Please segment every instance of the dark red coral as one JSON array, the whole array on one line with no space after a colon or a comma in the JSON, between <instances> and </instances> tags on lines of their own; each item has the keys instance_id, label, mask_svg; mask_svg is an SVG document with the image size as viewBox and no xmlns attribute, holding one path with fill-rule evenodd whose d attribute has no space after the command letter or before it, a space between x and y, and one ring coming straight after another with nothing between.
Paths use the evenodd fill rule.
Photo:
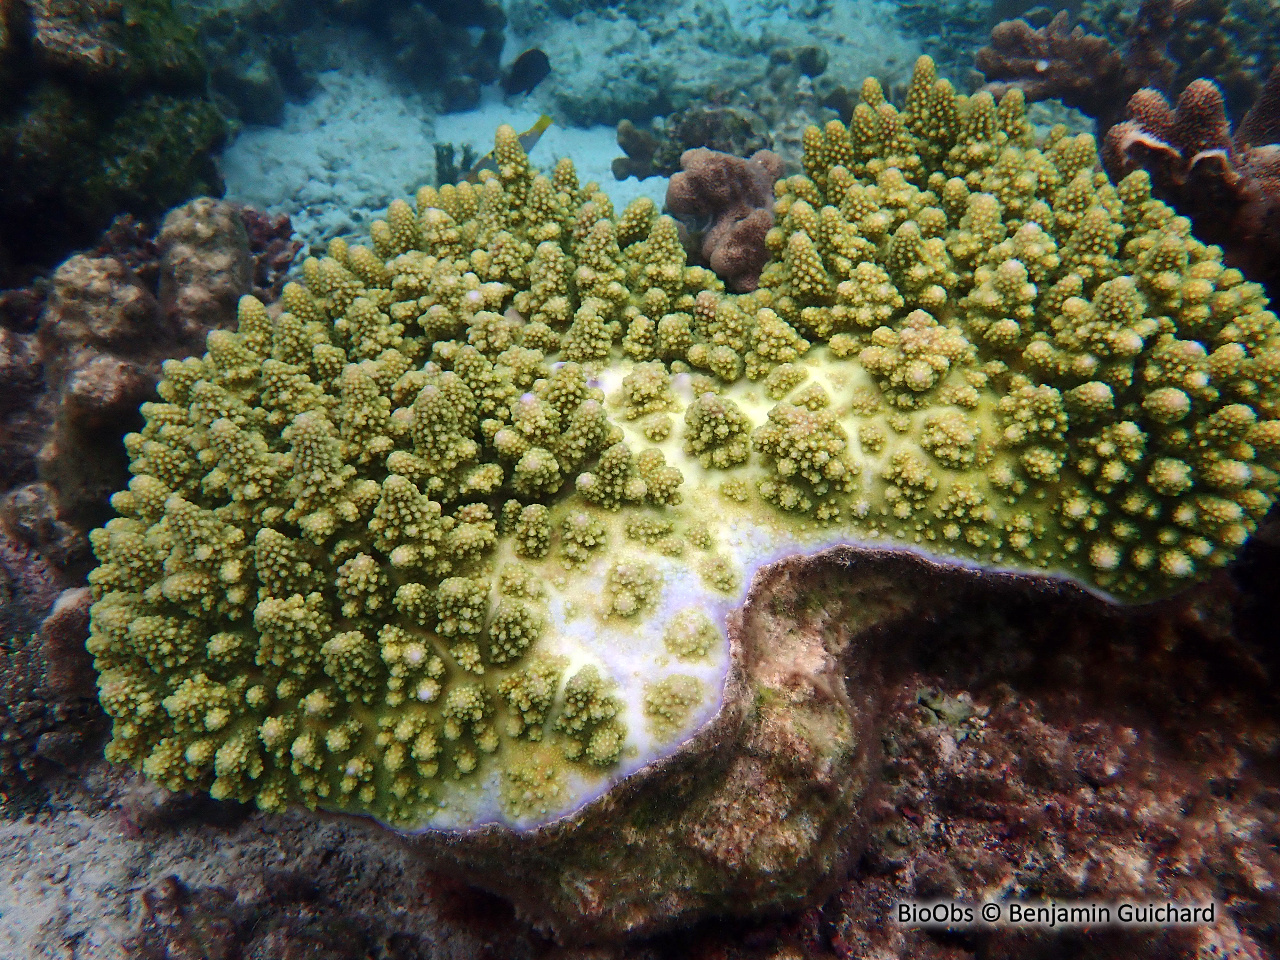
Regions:
<instances>
[{"instance_id":1,"label":"dark red coral","mask_svg":"<svg viewBox=\"0 0 1280 960\"><path fill-rule=\"evenodd\" d=\"M1137 91L1128 102L1128 119L1110 128L1103 143L1103 162L1116 179L1141 168L1150 174L1154 193L1190 219L1200 239L1222 246L1228 262L1265 286L1273 299L1280 297L1280 66L1274 70L1255 103L1232 136L1221 91L1212 81L1200 79L1187 86L1173 108L1160 92L1148 88Z\"/></svg>"},{"instance_id":2,"label":"dark red coral","mask_svg":"<svg viewBox=\"0 0 1280 960\"><path fill-rule=\"evenodd\" d=\"M685 223L697 237L699 251L704 262L734 291L747 292L757 288L761 271L769 256L764 237L773 224L773 185L783 172L782 160L775 154L762 149L746 159L699 147L681 155L682 171L671 177L666 198L667 210Z\"/></svg>"}]
</instances>

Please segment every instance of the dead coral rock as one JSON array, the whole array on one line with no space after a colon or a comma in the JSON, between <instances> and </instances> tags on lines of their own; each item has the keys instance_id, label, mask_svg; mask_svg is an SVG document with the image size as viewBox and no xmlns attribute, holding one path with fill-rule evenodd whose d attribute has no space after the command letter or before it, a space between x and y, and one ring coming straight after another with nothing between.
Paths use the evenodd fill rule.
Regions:
<instances>
[{"instance_id":1,"label":"dead coral rock","mask_svg":"<svg viewBox=\"0 0 1280 960\"><path fill-rule=\"evenodd\" d=\"M11 330L0 326L0 385L3 389L0 393L0 412L20 405L25 395L32 393L39 386L41 374L39 362L31 350L26 338Z\"/></svg>"},{"instance_id":2,"label":"dead coral rock","mask_svg":"<svg viewBox=\"0 0 1280 960\"><path fill-rule=\"evenodd\" d=\"M232 327L239 298L250 291L254 272L250 254L248 234L238 208L225 202L202 196L167 213L157 239L161 257L159 292L160 305L174 335L183 346L190 344L194 353L203 349L204 338L210 329Z\"/></svg>"},{"instance_id":3,"label":"dead coral rock","mask_svg":"<svg viewBox=\"0 0 1280 960\"><path fill-rule=\"evenodd\" d=\"M4 189L0 191L0 284L19 284L65 258L71 251L86 248L121 210L150 217L192 196L224 189L213 156L225 141L228 126L209 96L203 55L194 34L168 0L7 0L0 4L0 17L8 25L0 44L0 165L4 170Z\"/></svg>"},{"instance_id":4,"label":"dead coral rock","mask_svg":"<svg viewBox=\"0 0 1280 960\"><path fill-rule=\"evenodd\" d=\"M143 960L235 960L251 957L266 957L290 960L425 960L430 954L406 936L325 897L316 884L298 873L271 875L264 896L245 899L220 886L191 887L176 876L168 877L142 892L142 930L128 944L130 955Z\"/></svg>"},{"instance_id":5,"label":"dead coral rock","mask_svg":"<svg viewBox=\"0 0 1280 960\"><path fill-rule=\"evenodd\" d=\"M427 833L404 840L428 866L508 898L525 918L565 941L610 941L653 933L710 916L747 916L800 908L824 897L860 849L865 828L865 801L876 771L874 696L845 695L846 659L818 633L803 635L776 631L771 604L794 602L774 592L776 576L760 575L745 608L730 625L732 665L718 716L675 754L643 769L570 818L522 834L493 825L463 834Z\"/></svg>"},{"instance_id":6,"label":"dead coral rock","mask_svg":"<svg viewBox=\"0 0 1280 960\"><path fill-rule=\"evenodd\" d=\"M152 398L163 360L200 353L209 330L234 327L238 297L253 289L254 265L239 207L203 197L173 210L166 218L155 244L159 254L158 299L121 257L74 256L55 271L48 300L41 315L36 340L46 386L58 396L52 427L46 434L38 455L39 477L50 490L58 519L82 531L106 520L106 499L127 480L126 460L119 438L139 425L138 404ZM73 554L85 555L83 546Z\"/></svg>"},{"instance_id":7,"label":"dead coral rock","mask_svg":"<svg viewBox=\"0 0 1280 960\"><path fill-rule=\"evenodd\" d=\"M144 780L99 762L35 816L8 822L0 875L17 896L53 894L76 911L5 913L6 929L30 951L51 956L80 933L94 956L210 957L215 943L230 944L232 957L326 957L302 932L341 929L354 957L570 957L597 960L820 958L895 960L1021 960L1072 957L1119 960L1253 960L1280 955L1280 823L1280 722L1275 683L1280 549L1254 540L1236 569L1182 598L1137 608L1118 608L1060 583L938 566L904 553L845 550L769 570L734 632L744 646L783 643L753 692L762 715L788 722L806 750L823 740L808 723L829 700L876 712L875 729L861 740L874 781L857 810L865 832L851 838L862 854L837 871L835 893L793 911L734 916L734 905L712 904L731 921L688 924L654 938L558 950L529 931L499 899L440 876L400 838L366 820L324 818L302 809L273 815L179 795L152 798L146 819L121 794ZM897 902L965 898L1114 902L1137 891L1143 902L1215 897L1218 915L1213 926L1154 929L925 928L897 922ZM734 761L706 769L690 764L677 790L650 806L601 808L614 816L577 861L532 865L533 854L510 862L518 877L601 896L628 889L626 839L707 810L695 784L703 776L720 783ZM660 877L620 913L649 919L687 896ZM820 826L822 793L798 806L786 827L802 837ZM221 915L235 922L235 937L207 942L191 938ZM431 838L444 865L452 843L465 859L470 835ZM154 918L126 892L153 889L165 900ZM182 878L181 908L158 885L177 870ZM545 917L533 888L521 894L525 916ZM761 755L780 777L803 779L780 758ZM728 746L766 742L739 727ZM701 852L733 837L717 827ZM126 929L140 936L132 952L118 944ZM741 861L728 842L715 864ZM234 894L235 904L209 891L217 886Z\"/></svg>"},{"instance_id":8,"label":"dead coral rock","mask_svg":"<svg viewBox=\"0 0 1280 960\"><path fill-rule=\"evenodd\" d=\"M57 397L53 424L44 437L38 455L39 475L48 488L57 518L84 529L102 516L106 497L124 475L125 461L118 437L136 426L138 405L151 394L158 368L149 358L164 339L156 300L123 264L112 258L92 258L76 255L60 267L54 275L51 294L40 321L36 341L43 364L46 387ZM83 544L70 552L82 557L87 553Z\"/></svg>"},{"instance_id":9,"label":"dead coral rock","mask_svg":"<svg viewBox=\"0 0 1280 960\"><path fill-rule=\"evenodd\" d=\"M1128 102L1128 120L1109 129L1102 152L1106 168L1116 180L1139 168L1150 174L1154 194L1191 219L1198 238L1222 246L1227 262L1266 287L1273 299L1280 295L1280 71L1277 67L1233 138L1220 89L1210 80L1196 80L1183 91L1175 108L1155 89L1138 90Z\"/></svg>"},{"instance_id":10,"label":"dead coral rock","mask_svg":"<svg viewBox=\"0 0 1280 960\"><path fill-rule=\"evenodd\" d=\"M1236 627L1243 599L1226 578L1173 601L1137 608L1113 608L1092 598L1034 591L986 575L966 586L950 572L939 571L930 597L885 625L894 645L881 660L883 781L860 866L823 910L838 957L1042 957L1067 955L1166 958L1275 956L1280 864L1273 842L1279 822L1273 756L1278 738L1269 630L1253 638ZM958 943L944 931L895 922L898 901L1044 901L1218 903L1213 925L1167 930L1058 930L976 925L964 930L964 951L934 952ZM850 589L834 569L810 582L829 601L821 614L803 613L792 628L803 632L860 620L861 584L873 585L884 573L856 564ZM907 569L896 577L905 584L915 578Z\"/></svg>"},{"instance_id":11,"label":"dead coral rock","mask_svg":"<svg viewBox=\"0 0 1280 960\"><path fill-rule=\"evenodd\" d=\"M773 223L773 185L783 172L782 160L770 151L760 150L747 159L700 148L686 151L681 156L682 171L670 179L665 204L672 215L690 222L700 234L696 241L703 260L733 290L746 292L757 288L760 272L770 256L764 240Z\"/></svg>"},{"instance_id":12,"label":"dead coral rock","mask_svg":"<svg viewBox=\"0 0 1280 960\"><path fill-rule=\"evenodd\" d=\"M60 592L57 574L40 556L4 534L0 532L0 600L0 634L9 639L32 636L37 632Z\"/></svg>"},{"instance_id":13,"label":"dead coral rock","mask_svg":"<svg viewBox=\"0 0 1280 960\"><path fill-rule=\"evenodd\" d=\"M44 353L53 362L50 371L55 381L62 372L79 366L75 355L85 351L95 352L107 349L141 348L159 335L156 300L126 266L114 258L95 258L75 254L53 273L51 292L40 321Z\"/></svg>"},{"instance_id":14,"label":"dead coral rock","mask_svg":"<svg viewBox=\"0 0 1280 960\"><path fill-rule=\"evenodd\" d=\"M22 807L25 801L39 800L39 781L49 771L79 762L106 727L105 718L97 704L95 678L84 643L88 633L89 590L79 587L60 592L57 573L38 554L0 534L0 795Z\"/></svg>"},{"instance_id":15,"label":"dead coral rock","mask_svg":"<svg viewBox=\"0 0 1280 960\"><path fill-rule=\"evenodd\" d=\"M41 365L28 336L0 326L0 491L35 479L35 453L53 417L53 405L45 395Z\"/></svg>"},{"instance_id":16,"label":"dead coral rock","mask_svg":"<svg viewBox=\"0 0 1280 960\"><path fill-rule=\"evenodd\" d=\"M41 557L62 571L79 571L89 560L86 532L59 517L52 489L44 482L33 482L11 489L0 501L0 526L17 541L37 551Z\"/></svg>"},{"instance_id":17,"label":"dead coral rock","mask_svg":"<svg viewBox=\"0 0 1280 960\"><path fill-rule=\"evenodd\" d=\"M290 219L285 213L272 216L250 207L242 207L239 212L248 237L253 263L253 294L265 303L277 301L286 282L288 270L304 245L294 238Z\"/></svg>"},{"instance_id":18,"label":"dead coral rock","mask_svg":"<svg viewBox=\"0 0 1280 960\"><path fill-rule=\"evenodd\" d=\"M39 59L50 68L92 83L112 82L130 84L158 81L174 86L193 87L203 79L204 69L194 45L194 36L177 19L167 20L161 13L138 14L119 0L17 0L30 22L32 48Z\"/></svg>"},{"instance_id":19,"label":"dead coral rock","mask_svg":"<svg viewBox=\"0 0 1280 960\"><path fill-rule=\"evenodd\" d=\"M103 427L110 422L134 411L143 400L149 396L153 384L144 371L134 364L113 356L98 354L76 369L64 385L63 403L65 415L91 430Z\"/></svg>"}]
</instances>

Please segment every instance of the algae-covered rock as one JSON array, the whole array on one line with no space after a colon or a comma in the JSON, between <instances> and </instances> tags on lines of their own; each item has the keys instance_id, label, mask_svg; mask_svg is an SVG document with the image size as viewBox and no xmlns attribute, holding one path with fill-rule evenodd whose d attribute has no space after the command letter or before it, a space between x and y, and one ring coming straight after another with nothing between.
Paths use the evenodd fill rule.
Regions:
<instances>
[{"instance_id":1,"label":"algae-covered rock","mask_svg":"<svg viewBox=\"0 0 1280 960\"><path fill-rule=\"evenodd\" d=\"M222 185L211 156L225 138L226 124L205 93L205 66L192 31L177 19L168 0L16 0L6 6L0 38L0 163L6 171L6 188L0 198L0 248L15 265L49 264L76 245L88 242L118 214L154 215L199 193L221 194Z\"/></svg>"},{"instance_id":2,"label":"algae-covered rock","mask_svg":"<svg viewBox=\"0 0 1280 960\"><path fill-rule=\"evenodd\" d=\"M84 82L120 88L139 86L154 82L194 89L204 80L204 66L192 32L175 16L171 0L23 0L11 14L11 23L25 17L29 24L32 53L44 66L73 75Z\"/></svg>"}]
</instances>

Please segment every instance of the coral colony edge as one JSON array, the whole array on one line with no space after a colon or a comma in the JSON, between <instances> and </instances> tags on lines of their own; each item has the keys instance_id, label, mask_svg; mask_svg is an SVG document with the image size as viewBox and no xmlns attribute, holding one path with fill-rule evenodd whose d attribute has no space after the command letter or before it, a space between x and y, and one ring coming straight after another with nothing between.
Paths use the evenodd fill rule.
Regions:
<instances>
[{"instance_id":1,"label":"coral colony edge","mask_svg":"<svg viewBox=\"0 0 1280 960\"><path fill-rule=\"evenodd\" d=\"M135 477L111 502L119 516L95 532L91 639L103 705L115 722L108 755L166 786L278 808L293 804L368 815L402 830L500 823L529 828L568 815L638 768L671 753L716 715L730 662L725 622L764 563L845 543L892 545L958 563L1068 578L1123 602L1164 597L1230 561L1274 500L1280 443L1280 326L1261 293L1151 193L1141 170L1113 185L1099 169L1094 139L1057 128L1036 144L1019 94L958 96L922 57L901 112L867 79L851 122L805 133L804 175L779 180L767 262L754 293L730 295L711 271L687 264L675 222L641 199L616 216L608 197L561 159L550 177L534 174L512 128L497 131L494 174L393 203L366 247L334 241L271 310L250 296L241 300L238 333L212 332L203 358L169 362L142 431L125 438Z\"/></svg>"}]
</instances>

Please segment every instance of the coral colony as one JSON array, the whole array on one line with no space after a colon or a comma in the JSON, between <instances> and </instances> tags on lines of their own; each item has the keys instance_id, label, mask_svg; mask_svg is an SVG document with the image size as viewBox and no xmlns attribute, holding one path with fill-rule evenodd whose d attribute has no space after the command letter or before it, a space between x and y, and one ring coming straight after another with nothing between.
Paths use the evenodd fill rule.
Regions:
<instances>
[{"instance_id":1,"label":"coral colony","mask_svg":"<svg viewBox=\"0 0 1280 960\"><path fill-rule=\"evenodd\" d=\"M279 808L292 803L368 814L402 828L544 822L578 808L618 778L669 751L714 713L726 668L725 618L762 562L840 542L884 542L971 564L1065 576L1129 602L1165 596L1230 561L1273 501L1280 444L1280 326L1259 289L1192 236L1188 221L1151 196L1148 174L1137 170L1113 186L1099 170L1094 139L1056 129L1036 143L1019 94L959 96L921 59L900 112L869 79L851 121L805 134L804 175L781 179L758 289L731 295L711 271L687 265L674 222L640 200L616 217L609 200L563 159L550 177L534 174L511 128L498 130L495 174L393 203L366 247L335 241L271 309L246 296L237 333L212 332L203 358L169 362L142 431L126 438L134 479L111 501L119 516L94 534L92 650L115 733L107 754L165 785Z\"/></svg>"}]
</instances>

